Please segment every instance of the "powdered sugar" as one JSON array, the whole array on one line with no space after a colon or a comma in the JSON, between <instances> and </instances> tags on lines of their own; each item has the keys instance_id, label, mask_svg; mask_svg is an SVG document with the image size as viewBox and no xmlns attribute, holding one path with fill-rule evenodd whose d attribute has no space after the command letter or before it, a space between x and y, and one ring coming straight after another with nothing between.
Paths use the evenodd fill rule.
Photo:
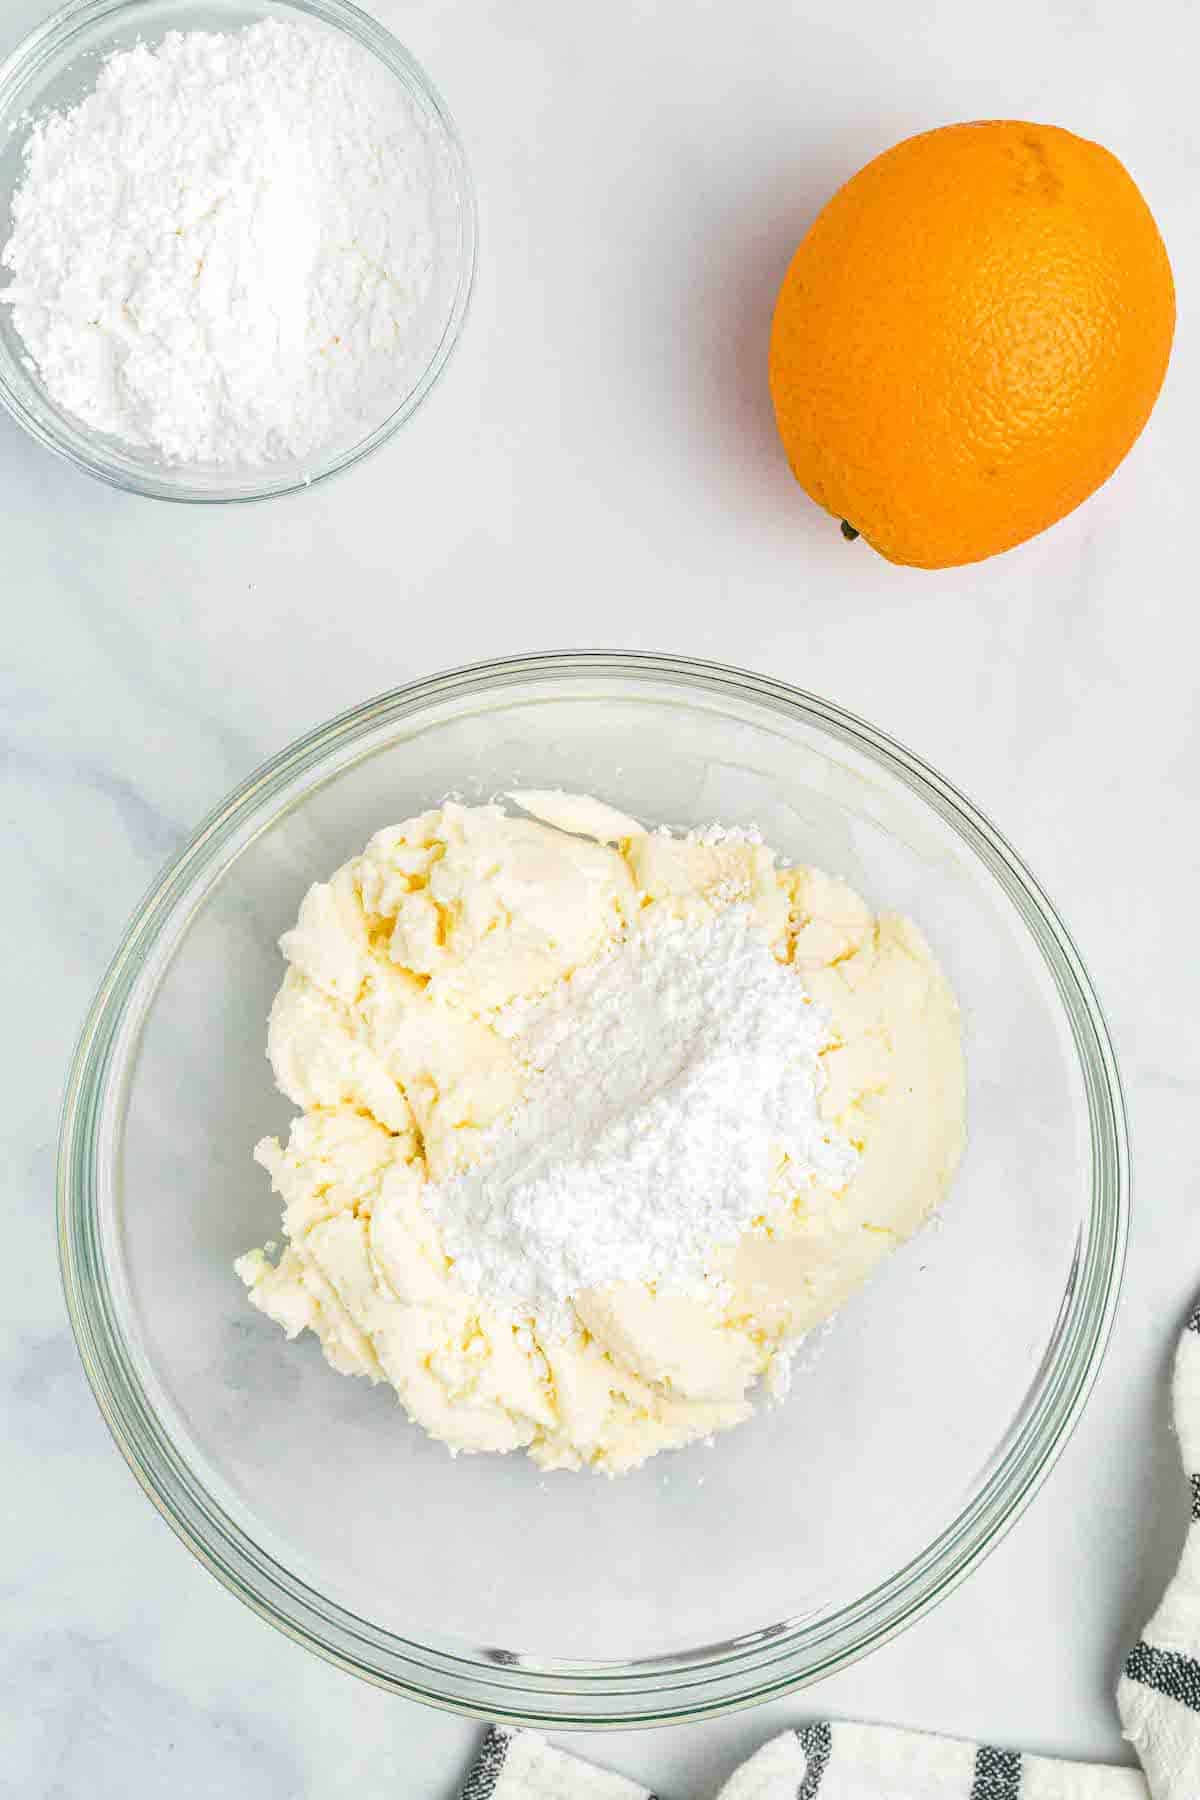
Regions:
<instances>
[{"instance_id":1,"label":"powdered sugar","mask_svg":"<svg viewBox=\"0 0 1200 1800\"><path fill-rule=\"evenodd\" d=\"M544 1332L561 1334L571 1323L568 1301L582 1290L617 1281L645 1281L673 1291L711 1293L714 1252L769 1216L817 1176L841 1185L853 1172L855 1153L824 1126L818 1115L819 1053L829 1036L829 1018L806 994L796 971L778 961L746 909L734 906L702 925L673 922L636 930L603 959L576 972L542 1002L509 1008L499 1021L532 1072L527 1102L514 1120L495 1132L480 1166L426 1195L458 1279L516 1317L533 1317Z\"/></svg>"},{"instance_id":2,"label":"powdered sugar","mask_svg":"<svg viewBox=\"0 0 1200 1800\"><path fill-rule=\"evenodd\" d=\"M727 827L717 822L704 827L692 829L683 835L683 841L706 847L740 844L761 845L765 841L760 828L753 824L742 827Z\"/></svg>"},{"instance_id":3,"label":"powdered sugar","mask_svg":"<svg viewBox=\"0 0 1200 1800\"><path fill-rule=\"evenodd\" d=\"M106 60L93 92L71 111L42 119L29 134L24 179L13 200L13 233L3 252L14 322L53 398L89 425L178 461L254 465L309 453L346 433L363 434L387 416L386 396L402 369L410 330L430 289L434 238L430 208L432 142L400 83L367 50L323 27L271 19L233 33L171 32L154 48L141 44Z\"/></svg>"}]
</instances>

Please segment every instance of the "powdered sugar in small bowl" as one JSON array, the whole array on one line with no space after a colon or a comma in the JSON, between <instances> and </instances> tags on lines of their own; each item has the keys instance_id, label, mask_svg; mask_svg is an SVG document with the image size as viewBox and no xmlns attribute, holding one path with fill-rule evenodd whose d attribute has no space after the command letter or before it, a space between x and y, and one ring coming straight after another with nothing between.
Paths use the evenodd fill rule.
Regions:
<instances>
[{"instance_id":1,"label":"powdered sugar in small bowl","mask_svg":"<svg viewBox=\"0 0 1200 1800\"><path fill-rule=\"evenodd\" d=\"M475 262L475 220L470 182L454 125L421 69L388 32L344 0L73 0L0 67L0 400L35 438L104 481L152 497L200 502L260 499L300 488L359 461L411 416L443 369L465 317Z\"/></svg>"}]
</instances>

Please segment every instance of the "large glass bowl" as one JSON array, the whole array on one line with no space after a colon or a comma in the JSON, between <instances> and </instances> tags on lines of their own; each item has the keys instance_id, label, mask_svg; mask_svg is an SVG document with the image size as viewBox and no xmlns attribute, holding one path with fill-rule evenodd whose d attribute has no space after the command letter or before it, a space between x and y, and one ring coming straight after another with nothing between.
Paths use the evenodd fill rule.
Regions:
<instances>
[{"instance_id":1,"label":"large glass bowl","mask_svg":"<svg viewBox=\"0 0 1200 1800\"><path fill-rule=\"evenodd\" d=\"M69 1080L60 1162L61 1253L71 1315L92 1386L119 1446L155 1504L196 1556L260 1614L339 1665L411 1695L466 1712L569 1727L664 1722L747 1704L811 1681L867 1652L927 1610L979 1561L1034 1494L1080 1413L1100 1360L1116 1303L1127 1221L1127 1153L1118 1075L1098 1002L1065 929L1035 881L991 825L945 780L873 728L824 701L762 676L682 659L598 652L533 657L466 668L390 692L319 728L264 766L207 820L141 905L91 1011ZM907 910L928 933L962 1000L969 1071L970 1148L941 1220L896 1254L832 1325L785 1403L706 1445L663 1456L616 1482L586 1473L544 1475L523 1457L452 1457L407 1422L388 1391L332 1373L311 1336L293 1345L248 1305L230 1266L238 1253L278 1235L278 1206L250 1148L289 1119L264 1056L265 1017L283 968L275 945L307 886L357 850L373 830L457 793L479 802L515 785L587 790L649 822L758 824L779 851L846 876L878 904Z\"/></svg>"},{"instance_id":2,"label":"large glass bowl","mask_svg":"<svg viewBox=\"0 0 1200 1800\"><path fill-rule=\"evenodd\" d=\"M347 0L68 0L68 4L26 38L0 66L0 249L10 238L12 196L23 175L23 148L32 119L76 104L93 88L101 60L140 41L156 43L169 31L232 31L268 18L314 22L351 38L381 62L404 91L422 125L429 151L433 264L432 284L387 391L380 392L376 417L309 455L246 468L171 462L151 448L131 446L96 430L54 401L30 360L7 303L0 302L0 401L32 437L88 473L117 487L153 498L204 503L262 500L304 488L357 463L388 440L417 410L446 365L465 319L475 268L476 228L474 197L459 137L444 103L419 65L389 31ZM0 288L9 285L10 272L0 268Z\"/></svg>"}]
</instances>

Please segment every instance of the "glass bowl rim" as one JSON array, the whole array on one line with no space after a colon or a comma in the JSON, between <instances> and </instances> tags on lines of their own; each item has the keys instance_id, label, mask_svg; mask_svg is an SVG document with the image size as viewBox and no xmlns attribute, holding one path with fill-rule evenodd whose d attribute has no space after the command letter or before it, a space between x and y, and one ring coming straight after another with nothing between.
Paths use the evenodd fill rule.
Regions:
<instances>
[{"instance_id":1,"label":"glass bowl rim","mask_svg":"<svg viewBox=\"0 0 1200 1800\"><path fill-rule=\"evenodd\" d=\"M57 1179L59 1253L68 1312L88 1379L114 1440L151 1501L195 1556L258 1615L336 1665L413 1699L471 1716L564 1729L626 1728L711 1716L781 1696L856 1660L923 1616L979 1563L1023 1512L1061 1452L1080 1416L1103 1359L1119 1296L1130 1213L1126 1118L1119 1071L1100 1003L1070 935L1039 884L998 831L958 790L907 749L845 709L773 678L710 661L644 652L590 650L529 655L466 665L391 689L317 726L261 765L209 814L142 899L96 995L75 1050L62 1110ZM266 806L375 732L440 700L581 677L675 685L692 696L748 700L819 730L872 759L934 809L997 878L1047 964L1071 1031L1089 1113L1091 1196L1086 1242L1074 1268L1050 1352L986 1479L955 1519L899 1571L813 1627L795 1619L729 1643L633 1662L536 1661L482 1648L468 1655L397 1637L326 1599L263 1551L207 1494L152 1410L125 1343L105 1271L95 1200L101 1151L96 1126L108 1092L113 1048L126 1007L157 938L192 886Z\"/></svg>"},{"instance_id":2,"label":"glass bowl rim","mask_svg":"<svg viewBox=\"0 0 1200 1800\"><path fill-rule=\"evenodd\" d=\"M33 378L49 412L48 418L31 408L9 378L7 353L0 352L0 405L32 439L87 474L125 492L174 503L215 506L252 504L305 491L353 468L389 441L417 412L445 370L463 330L474 289L478 248L478 214L474 187L461 136L446 103L425 69L393 33L350 0L282 0L282 4L337 30L376 56L403 85L416 92L438 121L457 192L459 230L455 292L440 336L423 370L395 409L365 437L329 457L314 456L310 473L271 476L269 464L253 479L231 480L228 488L187 485L187 464L178 465L179 479L172 481L151 471L125 468L105 454L102 438L50 400L39 375ZM69 0L24 37L0 63L0 142L20 124L22 91L50 58L91 25L138 13L151 0ZM267 8L273 0L258 0Z\"/></svg>"}]
</instances>

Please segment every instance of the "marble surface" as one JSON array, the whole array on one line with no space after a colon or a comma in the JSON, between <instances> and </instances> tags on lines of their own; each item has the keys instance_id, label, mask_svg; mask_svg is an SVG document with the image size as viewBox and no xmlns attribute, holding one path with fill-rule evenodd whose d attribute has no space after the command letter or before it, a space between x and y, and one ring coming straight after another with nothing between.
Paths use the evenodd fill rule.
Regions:
<instances>
[{"instance_id":1,"label":"marble surface","mask_svg":"<svg viewBox=\"0 0 1200 1800\"><path fill-rule=\"evenodd\" d=\"M1034 1506L981 1570L923 1623L874 1657L790 1701L697 1727L587 1739L585 1749L679 1800L701 1800L771 1730L816 1716L850 1714L1097 1759L1126 1759L1110 1697L1120 1652L1156 1597L1179 1543L1185 1510L1163 1392L1173 1335L1200 1280L1200 1212L1192 1124L1200 1092L1195 900L1200 869L1194 470L1200 223L1200 127L1194 99L1200 13L1183 0L1010 0L1004 7L877 0L577 9L526 0L466 8L443 0L371 0L433 72L459 118L480 189L482 260L474 313L445 382L401 439L348 478L294 500L241 510L183 510L110 493L32 445L0 417L0 585L6 601L5 738L8 1163L0 1404L4 1621L0 1793L32 1800L144 1796L449 1800L479 1734L475 1725L393 1698L332 1670L262 1624L206 1575L155 1517L111 1445L81 1375L59 1295L52 1194L56 1112L66 1061L88 999L140 893L202 813L270 751L369 692L469 658L581 643L688 651L763 669L825 693L876 721L950 774L1014 839L1066 913L1108 1008L1128 1088L1137 1185L1127 1284L1112 1349L1087 1416ZM1049 119L1103 139L1125 158L1153 203L1174 258L1182 305L1176 355L1163 400L1132 458L1100 495L1044 538L984 567L941 575L895 570L853 546L795 490L773 438L762 368L772 296L794 242L831 187L894 138L949 119L1003 114ZM5 0L0 53L51 10L44 0Z\"/></svg>"}]
</instances>

